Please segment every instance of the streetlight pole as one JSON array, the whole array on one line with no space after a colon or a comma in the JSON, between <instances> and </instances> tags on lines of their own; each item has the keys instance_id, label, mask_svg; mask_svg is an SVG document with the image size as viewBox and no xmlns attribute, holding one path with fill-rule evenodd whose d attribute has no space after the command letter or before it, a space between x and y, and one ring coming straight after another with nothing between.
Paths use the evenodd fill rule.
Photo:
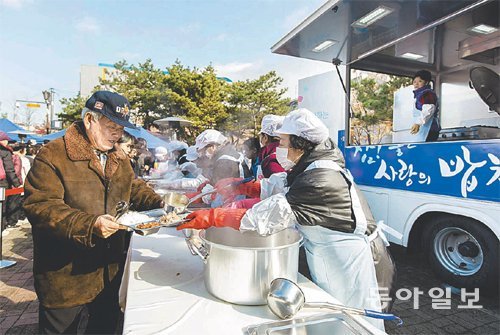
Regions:
<instances>
[{"instance_id":1,"label":"streetlight pole","mask_svg":"<svg viewBox=\"0 0 500 335\"><path fill-rule=\"evenodd\" d=\"M55 93L54 88L50 88L50 99L51 97L50 104L50 128L52 129L54 125L54 95Z\"/></svg>"},{"instance_id":2,"label":"streetlight pole","mask_svg":"<svg viewBox=\"0 0 500 335\"><path fill-rule=\"evenodd\" d=\"M46 103L50 111L50 118L51 119L47 120L48 124L47 133L49 133L51 128L52 128L54 119L54 92L55 94L54 88L50 88L49 91L46 90L42 92Z\"/></svg>"}]
</instances>

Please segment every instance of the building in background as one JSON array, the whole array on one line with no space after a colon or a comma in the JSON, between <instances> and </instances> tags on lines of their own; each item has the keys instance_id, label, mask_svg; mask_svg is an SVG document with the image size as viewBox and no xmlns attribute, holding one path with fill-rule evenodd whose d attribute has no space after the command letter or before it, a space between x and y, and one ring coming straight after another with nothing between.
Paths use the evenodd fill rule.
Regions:
<instances>
[{"instance_id":1,"label":"building in background","mask_svg":"<svg viewBox=\"0 0 500 335\"><path fill-rule=\"evenodd\" d=\"M81 65L80 70L80 93L82 97L86 97L90 96L96 86L100 85L100 79L106 79L117 70L115 68L112 64L99 63L98 65Z\"/></svg>"}]
</instances>

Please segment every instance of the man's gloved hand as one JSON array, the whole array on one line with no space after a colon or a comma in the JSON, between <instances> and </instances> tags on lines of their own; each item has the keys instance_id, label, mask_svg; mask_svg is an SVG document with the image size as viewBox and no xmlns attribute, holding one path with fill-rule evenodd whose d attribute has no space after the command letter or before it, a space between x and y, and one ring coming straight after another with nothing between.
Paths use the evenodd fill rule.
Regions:
<instances>
[{"instance_id":1,"label":"man's gloved hand","mask_svg":"<svg viewBox=\"0 0 500 335\"><path fill-rule=\"evenodd\" d=\"M222 195L225 199L239 195L244 195L251 198L260 198L260 181L252 181L234 186L232 184L240 182L244 179L242 178L226 178L219 181L215 186L218 193Z\"/></svg>"},{"instance_id":2,"label":"man's gloved hand","mask_svg":"<svg viewBox=\"0 0 500 335\"><path fill-rule=\"evenodd\" d=\"M239 230L240 222L242 218L248 209L212 208L214 209L194 211L185 218L191 221L177 227L177 230L186 229L186 228L195 229L206 229L212 227L230 227L234 229Z\"/></svg>"},{"instance_id":3,"label":"man's gloved hand","mask_svg":"<svg viewBox=\"0 0 500 335\"><path fill-rule=\"evenodd\" d=\"M113 234L120 229L121 226L117 223L116 222L113 216L106 214L98 217L93 227L93 233L97 236L103 238L107 238Z\"/></svg>"},{"instance_id":4,"label":"man's gloved hand","mask_svg":"<svg viewBox=\"0 0 500 335\"><path fill-rule=\"evenodd\" d=\"M421 126L418 124L413 124L410 130L411 135L412 134L416 134L418 133Z\"/></svg>"}]
</instances>

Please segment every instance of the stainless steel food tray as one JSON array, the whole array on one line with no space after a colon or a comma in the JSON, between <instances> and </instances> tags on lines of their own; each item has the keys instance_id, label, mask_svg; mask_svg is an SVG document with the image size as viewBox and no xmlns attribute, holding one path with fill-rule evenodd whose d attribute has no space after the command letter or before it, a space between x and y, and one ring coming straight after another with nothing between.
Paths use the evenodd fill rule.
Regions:
<instances>
[{"instance_id":1,"label":"stainless steel food tray","mask_svg":"<svg viewBox=\"0 0 500 335\"><path fill-rule=\"evenodd\" d=\"M149 217L143 221L128 225L126 224L122 224L123 226L127 226L129 231L133 231L140 235L144 236L154 234L158 232L161 227L175 227L181 223L183 223L185 218L189 213L178 214L181 220L172 222L165 226L165 224L149 228L143 229L137 228L137 226L146 223L157 221L159 221L161 217L167 214L166 210L159 208L161 209L155 209L147 211L142 211L137 213L139 213Z\"/></svg>"},{"instance_id":2,"label":"stainless steel food tray","mask_svg":"<svg viewBox=\"0 0 500 335\"><path fill-rule=\"evenodd\" d=\"M334 313L316 314L312 316L264 323L256 325L249 326L244 330L246 335L296 335L300 334L315 335L333 335L337 334L346 335L370 335L374 334L350 316L344 313Z\"/></svg>"}]
</instances>

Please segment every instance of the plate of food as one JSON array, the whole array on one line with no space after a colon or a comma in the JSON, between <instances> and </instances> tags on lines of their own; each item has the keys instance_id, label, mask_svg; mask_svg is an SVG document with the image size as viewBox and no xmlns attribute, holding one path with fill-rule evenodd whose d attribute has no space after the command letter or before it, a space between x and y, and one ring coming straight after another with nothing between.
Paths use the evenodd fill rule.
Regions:
<instances>
[{"instance_id":1,"label":"plate of food","mask_svg":"<svg viewBox=\"0 0 500 335\"><path fill-rule=\"evenodd\" d=\"M126 227L129 231L133 231L143 236L157 233L161 227L175 227L187 221L185 218L189 213L177 214L174 212L167 212L162 209L154 209L154 210L139 212L129 211L119 218L118 223L121 225Z\"/></svg>"}]
</instances>

